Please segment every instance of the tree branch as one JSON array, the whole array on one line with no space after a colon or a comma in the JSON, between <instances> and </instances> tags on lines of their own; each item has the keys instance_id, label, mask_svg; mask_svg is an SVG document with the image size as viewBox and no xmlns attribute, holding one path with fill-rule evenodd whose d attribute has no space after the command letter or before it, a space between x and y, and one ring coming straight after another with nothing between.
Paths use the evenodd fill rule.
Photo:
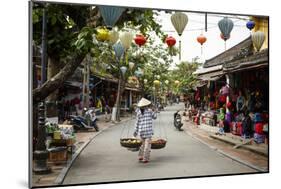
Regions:
<instances>
[{"instance_id":1,"label":"tree branch","mask_svg":"<svg viewBox=\"0 0 281 189\"><path fill-rule=\"evenodd\" d=\"M33 90L33 103L36 104L43 100L47 97L53 92L62 86L64 82L65 81L70 77L81 63L85 57L86 54L82 53L83 54L75 54L69 63L68 63L60 70L61 71L49 80L45 82L42 86L37 88Z\"/></svg>"}]
</instances>

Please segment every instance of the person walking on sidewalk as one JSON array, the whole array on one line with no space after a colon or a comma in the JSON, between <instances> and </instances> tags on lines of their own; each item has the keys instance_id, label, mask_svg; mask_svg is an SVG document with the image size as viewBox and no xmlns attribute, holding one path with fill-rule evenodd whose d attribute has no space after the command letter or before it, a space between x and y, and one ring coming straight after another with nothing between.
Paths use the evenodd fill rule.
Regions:
<instances>
[{"instance_id":1,"label":"person walking on sidewalk","mask_svg":"<svg viewBox=\"0 0 281 189\"><path fill-rule=\"evenodd\" d=\"M151 140L153 133L152 120L157 118L155 117L157 117L156 113L154 109L150 109L149 107L152 103L150 101L144 98L142 98L139 102L137 106L138 107L136 111L137 114L135 127L134 136L135 138L138 134L140 136L142 143L141 147L140 148L138 156L140 162L147 163L149 162L151 147Z\"/></svg>"}]
</instances>

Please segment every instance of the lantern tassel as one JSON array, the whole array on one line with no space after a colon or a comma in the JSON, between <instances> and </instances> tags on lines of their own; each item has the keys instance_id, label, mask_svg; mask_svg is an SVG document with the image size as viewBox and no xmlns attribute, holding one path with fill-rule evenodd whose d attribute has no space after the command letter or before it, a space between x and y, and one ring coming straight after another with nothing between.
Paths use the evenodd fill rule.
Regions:
<instances>
[{"instance_id":1,"label":"lantern tassel","mask_svg":"<svg viewBox=\"0 0 281 189\"><path fill-rule=\"evenodd\" d=\"M179 40L179 61L181 61L181 40Z\"/></svg>"},{"instance_id":2,"label":"lantern tassel","mask_svg":"<svg viewBox=\"0 0 281 189\"><path fill-rule=\"evenodd\" d=\"M203 46L201 44L201 58L203 54Z\"/></svg>"},{"instance_id":3,"label":"lantern tassel","mask_svg":"<svg viewBox=\"0 0 281 189\"><path fill-rule=\"evenodd\" d=\"M226 52L226 40L224 43L225 50Z\"/></svg>"}]
</instances>

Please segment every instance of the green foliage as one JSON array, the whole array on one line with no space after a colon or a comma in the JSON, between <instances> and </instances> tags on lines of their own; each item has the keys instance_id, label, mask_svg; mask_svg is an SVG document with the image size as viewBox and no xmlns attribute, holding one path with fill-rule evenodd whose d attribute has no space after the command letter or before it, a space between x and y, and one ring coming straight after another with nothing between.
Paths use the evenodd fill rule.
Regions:
<instances>
[{"instance_id":1,"label":"green foliage","mask_svg":"<svg viewBox=\"0 0 281 189\"><path fill-rule=\"evenodd\" d=\"M76 42L75 40L74 45L78 51L85 52L90 52L90 50L94 47L93 38L93 36L92 38L94 32L93 28L89 27L85 27L83 28L82 28L78 36Z\"/></svg>"},{"instance_id":2,"label":"green foliage","mask_svg":"<svg viewBox=\"0 0 281 189\"><path fill-rule=\"evenodd\" d=\"M176 80L180 81L180 82L179 86L173 85L172 86L174 92L177 93L188 93L189 90L193 88L196 83L196 76L191 73L195 72L200 65L200 63L196 62L199 60L195 59L194 58L192 62L181 62L181 63L177 65L176 69L172 70L170 73L170 77L174 79L172 80Z\"/></svg>"}]
</instances>

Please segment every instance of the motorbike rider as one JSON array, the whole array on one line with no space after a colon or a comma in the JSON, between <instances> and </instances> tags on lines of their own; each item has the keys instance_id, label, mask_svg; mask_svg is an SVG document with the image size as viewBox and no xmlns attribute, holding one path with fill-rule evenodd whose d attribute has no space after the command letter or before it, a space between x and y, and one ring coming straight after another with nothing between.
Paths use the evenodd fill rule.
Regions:
<instances>
[{"instance_id":1,"label":"motorbike rider","mask_svg":"<svg viewBox=\"0 0 281 189\"><path fill-rule=\"evenodd\" d=\"M99 130L96 121L97 123L97 118L96 116L95 109L90 109L85 113L85 117L87 121L88 125L94 127L96 130L97 131Z\"/></svg>"}]
</instances>

